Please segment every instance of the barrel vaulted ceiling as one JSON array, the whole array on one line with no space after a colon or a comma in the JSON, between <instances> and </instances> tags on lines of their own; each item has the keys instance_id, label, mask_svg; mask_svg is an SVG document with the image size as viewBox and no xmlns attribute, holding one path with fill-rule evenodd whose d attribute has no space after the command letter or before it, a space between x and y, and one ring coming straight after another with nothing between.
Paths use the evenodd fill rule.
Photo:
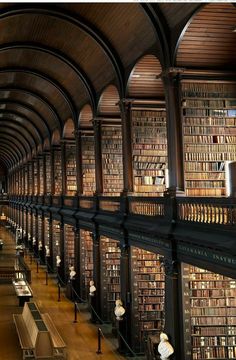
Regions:
<instances>
[{"instance_id":1,"label":"barrel vaulted ceiling","mask_svg":"<svg viewBox=\"0 0 236 360\"><path fill-rule=\"evenodd\" d=\"M189 3L55 3L48 4L42 3L1 3L0 8L0 163L9 169L20 163L31 155L33 151L52 139L53 131L58 130L62 135L64 124L68 119L72 119L76 128L81 124L82 128L91 116L99 116L102 112L101 98L106 100L106 112L109 111L109 104L120 98L129 97L160 99L165 97L161 80L155 77L168 67L180 66L187 68L230 70L234 71L236 63L236 7L230 3L213 3L209 4Z\"/></svg>"}]
</instances>

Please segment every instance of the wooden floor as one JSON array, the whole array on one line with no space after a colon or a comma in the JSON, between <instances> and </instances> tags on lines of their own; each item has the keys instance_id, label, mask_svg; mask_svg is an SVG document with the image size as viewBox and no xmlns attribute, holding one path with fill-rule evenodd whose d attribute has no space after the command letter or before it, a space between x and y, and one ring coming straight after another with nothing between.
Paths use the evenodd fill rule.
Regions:
<instances>
[{"instance_id":1,"label":"wooden floor","mask_svg":"<svg viewBox=\"0 0 236 360\"><path fill-rule=\"evenodd\" d=\"M108 338L102 340L102 354L96 354L97 348L97 326L89 322L90 314L82 307L85 305L79 305L81 311L78 314L77 323L74 323L74 307L73 303L66 299L63 293L61 295L61 301L58 303L58 293L55 279L51 278L48 279L48 286L46 283L45 269L39 266L38 274L35 260L30 265L30 256L28 255L25 260L31 268L32 272L32 282L31 286L34 294L33 301L37 302L41 312L48 312L53 320L68 348L68 360L91 360L95 359L108 360L123 360L124 358L117 353L115 343L108 340ZM12 317L12 313L21 313L22 309L19 305L18 300L14 292L12 284L8 284L0 283L0 360L18 360L22 359L22 354ZM0 266L10 265L14 264L15 244L13 236L4 227L0 227L0 237L4 242L3 248L0 252Z\"/></svg>"}]
</instances>

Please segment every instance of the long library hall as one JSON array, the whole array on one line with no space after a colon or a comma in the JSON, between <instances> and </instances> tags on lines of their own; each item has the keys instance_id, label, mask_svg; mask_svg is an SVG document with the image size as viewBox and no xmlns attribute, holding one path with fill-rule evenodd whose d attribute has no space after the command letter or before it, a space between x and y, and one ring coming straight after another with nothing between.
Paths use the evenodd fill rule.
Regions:
<instances>
[{"instance_id":1,"label":"long library hall","mask_svg":"<svg viewBox=\"0 0 236 360\"><path fill-rule=\"evenodd\" d=\"M236 73L236 8L233 2L196 3L179 2L85 3L1 3L0 26L0 305L0 358L4 360L94 359L181 360L223 360L236 359Z\"/></svg>"}]
</instances>

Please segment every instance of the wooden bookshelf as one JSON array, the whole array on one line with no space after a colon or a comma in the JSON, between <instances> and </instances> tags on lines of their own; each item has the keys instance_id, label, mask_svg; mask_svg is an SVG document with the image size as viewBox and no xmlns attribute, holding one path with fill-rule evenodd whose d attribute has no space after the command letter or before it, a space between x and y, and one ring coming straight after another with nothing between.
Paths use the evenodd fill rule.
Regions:
<instances>
[{"instance_id":1,"label":"wooden bookshelf","mask_svg":"<svg viewBox=\"0 0 236 360\"><path fill-rule=\"evenodd\" d=\"M66 144L65 150L65 154L66 174L66 194L70 196L76 195L75 194L77 190L77 183L76 164L76 149L75 144Z\"/></svg>"},{"instance_id":2,"label":"wooden bookshelf","mask_svg":"<svg viewBox=\"0 0 236 360\"><path fill-rule=\"evenodd\" d=\"M160 265L162 257L160 255L135 247L131 247L131 265L132 277L131 281L132 285L132 297L133 301L132 322L132 331L133 335L134 351L138 353L145 353L145 345L149 335L159 335L162 330L163 332L165 319L164 310L165 290L164 267Z\"/></svg>"},{"instance_id":3,"label":"wooden bookshelf","mask_svg":"<svg viewBox=\"0 0 236 360\"><path fill-rule=\"evenodd\" d=\"M81 137L82 160L83 185L83 195L88 196L90 196L94 194L96 190L95 169L95 156L94 141L94 137L90 135L83 134Z\"/></svg>"},{"instance_id":4,"label":"wooden bookshelf","mask_svg":"<svg viewBox=\"0 0 236 360\"><path fill-rule=\"evenodd\" d=\"M40 240L42 243L43 238L42 240L42 229L43 231L42 226L42 217L40 216L36 217L38 218L38 227L37 231L38 235L38 244Z\"/></svg>"},{"instance_id":5,"label":"wooden bookshelf","mask_svg":"<svg viewBox=\"0 0 236 360\"><path fill-rule=\"evenodd\" d=\"M235 149L236 141L236 83L190 82L183 81L182 84L182 103L183 125L184 150L185 172L185 187L187 196L219 196L226 195L225 171L227 161L236 161L236 155Z\"/></svg>"},{"instance_id":6,"label":"wooden bookshelf","mask_svg":"<svg viewBox=\"0 0 236 360\"><path fill-rule=\"evenodd\" d=\"M24 180L25 187L24 190L24 195L28 195L28 168L26 165L24 168L24 173L23 175L25 179Z\"/></svg>"},{"instance_id":7,"label":"wooden bookshelf","mask_svg":"<svg viewBox=\"0 0 236 360\"><path fill-rule=\"evenodd\" d=\"M33 193L34 195L38 195L38 168L37 159L35 159L33 165L33 175L34 179L33 184L34 182L34 188Z\"/></svg>"},{"instance_id":8,"label":"wooden bookshelf","mask_svg":"<svg viewBox=\"0 0 236 360\"><path fill-rule=\"evenodd\" d=\"M53 252L53 268L56 269L57 269L56 256L61 256L60 244L61 240L60 235L60 222L56 220L53 220L52 223L52 234Z\"/></svg>"},{"instance_id":9,"label":"wooden bookshelf","mask_svg":"<svg viewBox=\"0 0 236 360\"><path fill-rule=\"evenodd\" d=\"M183 271L184 305L185 346L186 360L216 359L220 360L227 359L236 359L236 280L229 278L225 276L192 266L184 263L182 267Z\"/></svg>"},{"instance_id":10,"label":"wooden bookshelf","mask_svg":"<svg viewBox=\"0 0 236 360\"><path fill-rule=\"evenodd\" d=\"M28 240L30 236L31 242L32 240L32 219L31 214L32 213L28 212Z\"/></svg>"},{"instance_id":11,"label":"wooden bookshelf","mask_svg":"<svg viewBox=\"0 0 236 360\"><path fill-rule=\"evenodd\" d=\"M120 298L120 251L119 242L110 238L101 235L100 241L101 265L101 283L102 315L104 321L109 322L115 323L115 314L114 316L115 300Z\"/></svg>"},{"instance_id":12,"label":"wooden bookshelf","mask_svg":"<svg viewBox=\"0 0 236 360\"><path fill-rule=\"evenodd\" d=\"M86 230L80 229L80 254L81 258L80 267L80 276L81 290L81 294L83 299L88 299L89 293L89 282L94 279L93 278L93 241L91 232Z\"/></svg>"},{"instance_id":13,"label":"wooden bookshelf","mask_svg":"<svg viewBox=\"0 0 236 360\"><path fill-rule=\"evenodd\" d=\"M51 247L50 242L50 230L49 219L50 218L46 217L44 219L44 237L45 251L45 255L48 256L48 253L46 251L46 245L49 250L49 253L51 257L50 251Z\"/></svg>"},{"instance_id":14,"label":"wooden bookshelf","mask_svg":"<svg viewBox=\"0 0 236 360\"><path fill-rule=\"evenodd\" d=\"M65 267L66 273L70 274L69 273L69 267L71 266L75 266L75 234L72 225L65 224L64 227L64 231L65 251Z\"/></svg>"},{"instance_id":15,"label":"wooden bookshelf","mask_svg":"<svg viewBox=\"0 0 236 360\"><path fill-rule=\"evenodd\" d=\"M33 176L32 171L32 162L29 162L29 170L28 170L29 172L28 177L29 181L28 186L28 191L29 195L32 195L33 187L33 179L32 174Z\"/></svg>"},{"instance_id":16,"label":"wooden bookshelf","mask_svg":"<svg viewBox=\"0 0 236 360\"><path fill-rule=\"evenodd\" d=\"M36 224L37 218L36 214L32 214L32 240L33 242L33 237L36 241L37 235L37 231ZM32 245L36 245L35 241L34 244Z\"/></svg>"},{"instance_id":17,"label":"wooden bookshelf","mask_svg":"<svg viewBox=\"0 0 236 360\"><path fill-rule=\"evenodd\" d=\"M41 157L43 156L39 157L39 195L44 195L44 168L43 157Z\"/></svg>"},{"instance_id":18,"label":"wooden bookshelf","mask_svg":"<svg viewBox=\"0 0 236 360\"><path fill-rule=\"evenodd\" d=\"M61 153L61 149L59 148L55 148L54 151L54 165L53 163L54 169L54 195L61 195L62 191L62 172Z\"/></svg>"},{"instance_id":19,"label":"wooden bookshelf","mask_svg":"<svg viewBox=\"0 0 236 360\"><path fill-rule=\"evenodd\" d=\"M123 189L123 173L122 150L122 140L121 125L109 126L102 123L101 139L102 137L102 156L103 178L103 194L109 196L119 196Z\"/></svg>"},{"instance_id":20,"label":"wooden bookshelf","mask_svg":"<svg viewBox=\"0 0 236 360\"><path fill-rule=\"evenodd\" d=\"M52 165L51 162L51 155L48 151L45 155L45 169L46 175L45 173L46 183L46 195L50 195L52 191L52 187L51 170Z\"/></svg>"},{"instance_id":21,"label":"wooden bookshelf","mask_svg":"<svg viewBox=\"0 0 236 360\"><path fill-rule=\"evenodd\" d=\"M165 110L136 110L132 109L132 123L133 165L134 187L134 192L143 196L162 196L165 189L165 174L167 167L167 141L166 118L166 114Z\"/></svg>"}]
</instances>

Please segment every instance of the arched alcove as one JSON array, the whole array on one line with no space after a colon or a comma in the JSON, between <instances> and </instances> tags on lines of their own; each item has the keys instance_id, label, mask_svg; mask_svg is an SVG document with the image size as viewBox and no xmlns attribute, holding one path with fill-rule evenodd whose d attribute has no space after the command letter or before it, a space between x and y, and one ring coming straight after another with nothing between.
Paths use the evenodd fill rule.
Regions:
<instances>
[{"instance_id":1,"label":"arched alcove","mask_svg":"<svg viewBox=\"0 0 236 360\"><path fill-rule=\"evenodd\" d=\"M127 86L127 90L126 92L128 97L133 98L140 98L144 99L147 98L151 99L162 98L164 97L164 89L163 84L161 79L156 77L162 72L161 64L158 59L153 55L146 55L139 60L134 67L131 72L128 81Z\"/></svg>"},{"instance_id":2,"label":"arched alcove","mask_svg":"<svg viewBox=\"0 0 236 360\"><path fill-rule=\"evenodd\" d=\"M86 104L82 109L79 116L79 120L78 124L79 128L85 128L92 127L92 124L93 114L91 106L88 104Z\"/></svg>"},{"instance_id":3,"label":"arched alcove","mask_svg":"<svg viewBox=\"0 0 236 360\"><path fill-rule=\"evenodd\" d=\"M98 115L104 114L105 115L119 115L120 113L119 107L118 103L120 99L119 94L117 88L113 85L108 85L102 93L99 100L98 109Z\"/></svg>"},{"instance_id":4,"label":"arched alcove","mask_svg":"<svg viewBox=\"0 0 236 360\"><path fill-rule=\"evenodd\" d=\"M60 134L58 129L54 130L54 131L52 135L52 145L58 145L60 144L60 140L61 140Z\"/></svg>"},{"instance_id":5,"label":"arched alcove","mask_svg":"<svg viewBox=\"0 0 236 360\"><path fill-rule=\"evenodd\" d=\"M75 128L73 120L70 117L66 122L63 129L63 138L66 139L74 139L75 137L75 133L74 135L75 129Z\"/></svg>"}]
</instances>

